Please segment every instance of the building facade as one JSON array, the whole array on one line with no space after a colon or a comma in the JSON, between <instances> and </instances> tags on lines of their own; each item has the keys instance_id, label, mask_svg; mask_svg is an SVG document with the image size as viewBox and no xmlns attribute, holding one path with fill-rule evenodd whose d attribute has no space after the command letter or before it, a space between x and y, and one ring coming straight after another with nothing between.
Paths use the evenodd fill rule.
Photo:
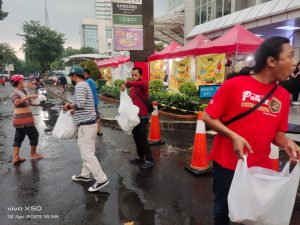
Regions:
<instances>
[{"instance_id":1,"label":"building facade","mask_svg":"<svg viewBox=\"0 0 300 225\"><path fill-rule=\"evenodd\" d=\"M297 60L300 58L300 0L184 0L185 13L184 26L185 32L184 36L186 40L191 39L198 34L202 34L212 40L222 35L236 24L240 24L253 33L265 39L272 36L283 36L289 38L295 50Z\"/></svg>"},{"instance_id":2,"label":"building facade","mask_svg":"<svg viewBox=\"0 0 300 225\"><path fill-rule=\"evenodd\" d=\"M87 19L82 19L80 28L81 38L81 43L82 47L90 47L94 48L97 52L98 53L103 54L107 54L110 52L110 48L108 48L107 42L107 38L105 30L106 25L103 21L96 19L89 19L85 18Z\"/></svg>"},{"instance_id":3,"label":"building facade","mask_svg":"<svg viewBox=\"0 0 300 225\"><path fill-rule=\"evenodd\" d=\"M101 21L101 23L105 25L103 29L98 32L105 33L105 35L106 39L105 39L107 51L111 53L112 49L112 1L110 0L95 0L95 18L100 21Z\"/></svg>"}]
</instances>

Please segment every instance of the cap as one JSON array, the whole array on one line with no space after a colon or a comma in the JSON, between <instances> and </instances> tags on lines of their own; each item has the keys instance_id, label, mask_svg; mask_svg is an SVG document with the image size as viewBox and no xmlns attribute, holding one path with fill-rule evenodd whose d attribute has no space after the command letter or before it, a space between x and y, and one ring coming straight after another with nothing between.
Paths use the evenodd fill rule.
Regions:
<instances>
[{"instance_id":1,"label":"cap","mask_svg":"<svg viewBox=\"0 0 300 225\"><path fill-rule=\"evenodd\" d=\"M81 76L84 76L84 69L82 67L78 66L73 66L70 71L69 76L73 75L74 74Z\"/></svg>"},{"instance_id":2,"label":"cap","mask_svg":"<svg viewBox=\"0 0 300 225\"><path fill-rule=\"evenodd\" d=\"M13 75L11 78L12 81L14 82L24 80L24 76L19 74L15 74L17 75Z\"/></svg>"}]
</instances>

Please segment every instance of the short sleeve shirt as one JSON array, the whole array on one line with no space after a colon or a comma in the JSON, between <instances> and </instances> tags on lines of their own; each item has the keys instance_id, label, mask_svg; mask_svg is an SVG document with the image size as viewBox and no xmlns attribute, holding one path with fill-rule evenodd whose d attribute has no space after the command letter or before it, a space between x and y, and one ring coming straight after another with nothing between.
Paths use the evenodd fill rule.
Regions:
<instances>
[{"instance_id":1,"label":"short sleeve shirt","mask_svg":"<svg viewBox=\"0 0 300 225\"><path fill-rule=\"evenodd\" d=\"M271 161L269 157L270 151L270 146L278 131L286 132L288 128L288 120L290 97L287 91L283 88L279 86L275 92L256 110L243 118L228 125L228 128L235 132L239 135L246 139L252 148L254 153L248 155L248 162L249 166L258 166L266 168L271 168ZM266 84L261 83L251 76L240 76L227 81L222 85L213 98L206 109L206 111L213 119L219 119L224 122L228 121L240 113L245 112L256 105L263 97L269 93L276 83ZM233 146L231 140L224 136L217 134L213 141L213 146L210 155L210 159L215 161L225 168L235 170L238 159L233 150Z\"/></svg>"}]
</instances>

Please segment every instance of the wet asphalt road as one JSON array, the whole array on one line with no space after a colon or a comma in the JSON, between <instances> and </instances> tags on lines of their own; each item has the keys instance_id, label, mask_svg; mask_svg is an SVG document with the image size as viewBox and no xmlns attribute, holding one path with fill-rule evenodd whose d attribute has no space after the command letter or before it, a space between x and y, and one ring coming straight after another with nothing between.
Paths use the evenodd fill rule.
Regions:
<instances>
[{"instance_id":1,"label":"wet asphalt road","mask_svg":"<svg viewBox=\"0 0 300 225\"><path fill-rule=\"evenodd\" d=\"M140 171L136 166L128 164L128 158L135 157L135 148L132 138L119 131L104 127L104 136L97 139L97 156L110 180L110 184L98 193L91 193L87 192L88 184L76 183L71 180L71 176L80 173L81 165L80 155L75 140L60 140L52 137L51 132L63 103L58 99L51 98L46 107L33 107L36 125L40 133L39 151L46 156L43 160L35 161L29 159L29 143L27 139L23 144L21 151L21 156L26 157L28 161L16 166L12 166L12 144L14 132L11 122L12 105L9 100L0 103L0 225L39 224L91 225L119 225L132 221L137 225L212 225L212 181L211 176L197 178L187 173L182 167L190 162L191 147L194 137L194 132L163 132L167 145L152 147L152 152L156 163L154 168L147 171ZM300 225L300 201L298 197L291 225Z\"/></svg>"}]
</instances>

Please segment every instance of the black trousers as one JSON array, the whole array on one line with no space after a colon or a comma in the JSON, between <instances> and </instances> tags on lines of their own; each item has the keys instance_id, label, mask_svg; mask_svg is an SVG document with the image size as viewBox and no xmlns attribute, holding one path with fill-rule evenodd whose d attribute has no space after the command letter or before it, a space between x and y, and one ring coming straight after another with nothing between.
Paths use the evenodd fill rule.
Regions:
<instances>
[{"instance_id":1,"label":"black trousers","mask_svg":"<svg viewBox=\"0 0 300 225\"><path fill-rule=\"evenodd\" d=\"M147 126L149 122L149 119L147 118L141 118L140 120L140 124L137 125L133 130L133 137L135 141L137 150L137 154L141 159L145 159L148 161L153 161L153 160L149 143L147 137Z\"/></svg>"},{"instance_id":2,"label":"black trousers","mask_svg":"<svg viewBox=\"0 0 300 225\"><path fill-rule=\"evenodd\" d=\"M214 225L229 225L228 207L228 203L227 199L230 187L233 179L234 173L234 171L224 168L222 168L219 164L214 161L213 164L213 181L214 203Z\"/></svg>"},{"instance_id":3,"label":"black trousers","mask_svg":"<svg viewBox=\"0 0 300 225\"><path fill-rule=\"evenodd\" d=\"M300 89L300 87L294 87L292 90L292 100L293 102L297 102L299 97Z\"/></svg>"},{"instance_id":4,"label":"black trousers","mask_svg":"<svg viewBox=\"0 0 300 225\"><path fill-rule=\"evenodd\" d=\"M21 147L23 141L26 135L27 135L30 141L30 145L32 146L36 146L38 145L39 133L35 126L29 126L31 127L17 128L16 129L14 141L13 147Z\"/></svg>"}]
</instances>

